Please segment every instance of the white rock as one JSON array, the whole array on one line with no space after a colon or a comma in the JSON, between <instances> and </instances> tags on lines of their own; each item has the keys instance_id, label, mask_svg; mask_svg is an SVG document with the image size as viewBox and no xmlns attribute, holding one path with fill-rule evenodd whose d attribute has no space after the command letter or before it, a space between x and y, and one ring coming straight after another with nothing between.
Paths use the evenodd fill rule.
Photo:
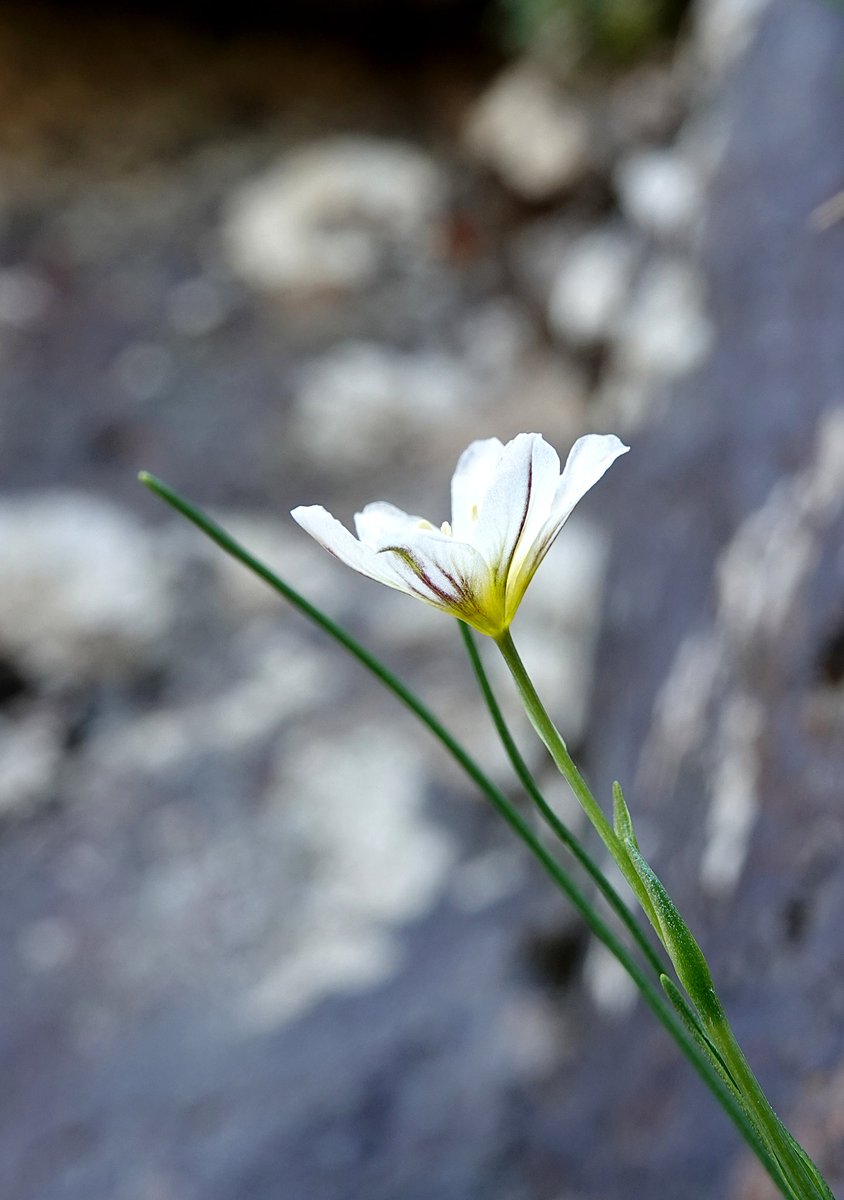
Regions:
<instances>
[{"instance_id":1,"label":"white rock","mask_svg":"<svg viewBox=\"0 0 844 1200\"><path fill-rule=\"evenodd\" d=\"M3 586L0 590L0 639L35 673L96 670L101 662L123 661L162 636L170 620L170 604L154 539L129 513L92 494L79 491L60 491L4 498L0 503L0 543L3 559Z\"/></svg>"},{"instance_id":2,"label":"white rock","mask_svg":"<svg viewBox=\"0 0 844 1200\"><path fill-rule=\"evenodd\" d=\"M393 930L425 914L441 895L456 852L447 834L431 822L424 810L424 753L414 740L397 736L395 729L372 724L342 735L329 730L319 736L300 739L280 757L271 799L288 845L298 845L297 859L308 866L309 888L301 890L299 910L287 918L286 945L248 999L243 1020L251 1027L271 1027L288 1021L325 995L374 986L397 968L401 954Z\"/></svg>"},{"instance_id":3,"label":"white rock","mask_svg":"<svg viewBox=\"0 0 844 1200\"><path fill-rule=\"evenodd\" d=\"M57 722L46 714L37 713L20 720L0 719L0 817L27 815L51 799L57 771L63 755L62 734Z\"/></svg>"},{"instance_id":4,"label":"white rock","mask_svg":"<svg viewBox=\"0 0 844 1200\"><path fill-rule=\"evenodd\" d=\"M250 647L248 638L241 638L248 672L218 695L205 697L177 707L163 707L89 739L83 758L84 766L114 773L130 769L152 773L165 772L197 755L214 750L235 753L274 733L288 719L301 717L314 707L323 694L325 666L320 657L307 645L292 637L265 632Z\"/></svg>"},{"instance_id":5,"label":"white rock","mask_svg":"<svg viewBox=\"0 0 844 1200\"><path fill-rule=\"evenodd\" d=\"M395 449L447 420L468 398L472 384L458 360L444 353L421 351L405 353L371 343L349 342L307 366L295 403L294 430L302 445L316 460L336 468L360 470L389 456Z\"/></svg>"},{"instance_id":6,"label":"white rock","mask_svg":"<svg viewBox=\"0 0 844 1200\"><path fill-rule=\"evenodd\" d=\"M597 1008L609 1017L620 1018L632 1009L637 997L637 991L635 985L618 961L607 949L604 945L596 941L592 941L589 947L584 968L584 978L588 989Z\"/></svg>"},{"instance_id":7,"label":"white rock","mask_svg":"<svg viewBox=\"0 0 844 1200\"><path fill-rule=\"evenodd\" d=\"M551 328L560 338L577 344L594 345L608 339L611 335L631 285L637 258L637 247L634 239L619 228L606 228L581 236L569 246L551 288L548 304L548 317Z\"/></svg>"},{"instance_id":8,"label":"white rock","mask_svg":"<svg viewBox=\"0 0 844 1200\"><path fill-rule=\"evenodd\" d=\"M615 172L615 182L622 211L629 221L647 233L666 239L687 236L693 231L700 213L702 200L700 179L689 160L676 151L651 149L633 152L621 160Z\"/></svg>"},{"instance_id":9,"label":"white rock","mask_svg":"<svg viewBox=\"0 0 844 1200\"><path fill-rule=\"evenodd\" d=\"M434 223L445 201L445 183L440 171L430 158L411 144L360 136L348 136L325 140L288 153L273 169L241 187L230 199L222 234L231 267L246 280L257 287L301 294L345 293L366 286L376 276L387 248L406 253L409 246L429 248Z\"/></svg>"},{"instance_id":10,"label":"white rock","mask_svg":"<svg viewBox=\"0 0 844 1200\"><path fill-rule=\"evenodd\" d=\"M474 106L466 122L464 137L468 149L482 162L492 168L512 191L525 200L539 202L553 197L579 181L590 167L590 124L584 112L564 96L537 64L520 63L504 72Z\"/></svg>"},{"instance_id":11,"label":"white rock","mask_svg":"<svg viewBox=\"0 0 844 1200\"><path fill-rule=\"evenodd\" d=\"M618 370L659 378L678 377L698 367L709 351L713 338L713 330L705 310L702 280L692 264L680 259L665 258L654 260L640 281L621 325L616 353L616 366Z\"/></svg>"}]
</instances>

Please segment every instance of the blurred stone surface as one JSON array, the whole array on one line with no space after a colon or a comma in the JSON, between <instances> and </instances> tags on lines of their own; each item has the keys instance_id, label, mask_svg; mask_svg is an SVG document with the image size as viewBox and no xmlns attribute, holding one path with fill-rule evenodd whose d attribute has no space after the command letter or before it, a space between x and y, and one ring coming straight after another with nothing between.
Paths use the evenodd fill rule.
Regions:
<instances>
[{"instance_id":1,"label":"blurred stone surface","mask_svg":"<svg viewBox=\"0 0 844 1200\"><path fill-rule=\"evenodd\" d=\"M27 816L51 800L64 750L61 726L51 714L41 712L16 720L0 717L0 818Z\"/></svg>"},{"instance_id":2,"label":"blurred stone surface","mask_svg":"<svg viewBox=\"0 0 844 1200\"><path fill-rule=\"evenodd\" d=\"M695 15L696 30L695 47L704 64L717 76L745 54L758 26L760 19L771 0L706 0L696 8Z\"/></svg>"},{"instance_id":3,"label":"blurred stone surface","mask_svg":"<svg viewBox=\"0 0 844 1200\"><path fill-rule=\"evenodd\" d=\"M548 317L552 330L565 340L586 346L607 342L612 335L631 286L637 258L637 242L625 229L611 227L593 231L574 241L565 254L552 286L548 303Z\"/></svg>"},{"instance_id":4,"label":"blurred stone surface","mask_svg":"<svg viewBox=\"0 0 844 1200\"><path fill-rule=\"evenodd\" d=\"M717 333L716 350L699 374L678 387L675 402L640 441L635 480L613 547L608 631L604 645L591 744L602 788L615 776L638 782L628 793L646 851L694 927L722 985L726 1007L777 1110L811 1145L836 1195L844 1183L840 1129L833 1131L816 1106L818 1094L832 1098L841 1070L841 999L837 985L844 953L837 910L842 896L841 735L842 492L841 391L842 225L819 234L806 219L820 197L835 194L842 168L840 152L829 158L829 135L844 117L840 77L844 30L841 13L807 4L773 3L731 85L731 137L712 196L704 250ZM719 1144L731 1134L689 1077L672 1076L670 1107L648 1125L647 1144L659 1141L662 1161L682 1161L688 1196L771 1196L759 1169L720 1157ZM630 1096L620 1092L581 1115L584 1121L631 1130ZM795 109L782 96L782 82L811 60L809 89ZM578 1064L587 1073L605 1054L622 1053L622 1038L613 1036ZM636 1193L647 1169L644 1159L626 1178L627 1194ZM639 1043L643 1071L653 1069L654 1045ZM664 505L672 512L657 529L648 516ZM690 1157L691 1121L702 1157ZM770 113L770 123L759 124L760 106ZM734 828L717 850L727 821Z\"/></svg>"},{"instance_id":5,"label":"blurred stone surface","mask_svg":"<svg viewBox=\"0 0 844 1200\"><path fill-rule=\"evenodd\" d=\"M554 546L519 615L516 636L600 796L624 779L643 843L701 934L750 1056L780 1107L840 1185L841 870L840 229L812 230L808 215L839 190L841 16L803 1L770 9L753 53L720 88L719 105L733 136L713 197L700 268L673 239L670 260L649 249L622 312L623 336L563 349L545 321L554 278L577 239L625 220L608 186L548 192L540 212L485 184L452 141L490 68L436 61L386 72L349 55L261 39L198 41L170 26L63 26L60 40L0 22L5 108L0 123L6 292L0 403L4 588L0 601L0 1029L0 1191L16 1200L347 1200L612 1200L765 1196L735 1134L536 869L455 768L358 668L133 482L148 466L197 498L267 561L384 655L451 722L506 789L514 788L449 621L342 569L287 521L293 503L322 500L345 518L376 494L443 519L452 462L470 438L538 426L561 450L589 427L649 426ZM343 130L358 148L401 146L437 176L436 212L399 228L345 212L376 264L349 303L246 282L229 257L223 219L275 163L332 144ZM630 82L627 134L620 134L625 88L614 81L613 156L669 143L695 96L662 60ZM580 819L529 731L516 727L556 809ZM689 354L688 314L717 333L706 365ZM660 305L640 304L670 263ZM671 384L679 361L700 374ZM805 104L782 85L799 78Z\"/></svg>"},{"instance_id":6,"label":"blurred stone surface","mask_svg":"<svg viewBox=\"0 0 844 1200\"><path fill-rule=\"evenodd\" d=\"M584 176L591 164L589 119L584 110L560 91L550 76L537 64L526 62L509 68L478 101L468 117L464 135L467 146L476 157L495 171L506 185L523 200L537 202L549 199L570 188Z\"/></svg>"},{"instance_id":7,"label":"blurred stone surface","mask_svg":"<svg viewBox=\"0 0 844 1200\"><path fill-rule=\"evenodd\" d=\"M620 324L618 345L616 350L622 369L636 374L668 377L685 374L699 366L712 344L712 329L706 313L701 273L682 260L663 258L651 263L638 283L637 292Z\"/></svg>"},{"instance_id":8,"label":"blurred stone surface","mask_svg":"<svg viewBox=\"0 0 844 1200\"><path fill-rule=\"evenodd\" d=\"M53 289L47 280L33 271L22 268L7 267L0 271L0 326L23 329L37 325L46 317L53 294Z\"/></svg>"},{"instance_id":9,"label":"blurred stone surface","mask_svg":"<svg viewBox=\"0 0 844 1200\"><path fill-rule=\"evenodd\" d=\"M65 492L6 498L0 504L0 543L3 547L4 581L0 594L0 640L30 669L40 675L106 669L106 664L132 663L139 646L149 645L163 635L171 616L166 589L153 563L153 545L144 529L129 512L84 492Z\"/></svg>"},{"instance_id":10,"label":"blurred stone surface","mask_svg":"<svg viewBox=\"0 0 844 1200\"><path fill-rule=\"evenodd\" d=\"M340 296L370 284L390 251L400 254L430 252L434 218L441 212L445 200L443 176L436 164L413 145L359 136L348 136L311 144L289 153L278 165L259 178L243 185L230 199L224 234L232 266L250 283L284 293Z\"/></svg>"},{"instance_id":11,"label":"blurred stone surface","mask_svg":"<svg viewBox=\"0 0 844 1200\"><path fill-rule=\"evenodd\" d=\"M330 470L348 474L395 455L404 446L452 420L462 405L471 405L475 388L463 363L456 356L434 351L402 353L388 347L364 343L348 343L335 347L326 357L308 363L295 401L294 432L320 465Z\"/></svg>"},{"instance_id":12,"label":"blurred stone surface","mask_svg":"<svg viewBox=\"0 0 844 1200\"><path fill-rule=\"evenodd\" d=\"M608 125L614 140L624 149L637 143L663 142L675 132L689 101L687 93L688 80L684 79L676 58L666 62L645 63L621 75L610 84L607 96L608 108Z\"/></svg>"},{"instance_id":13,"label":"blurred stone surface","mask_svg":"<svg viewBox=\"0 0 844 1200\"><path fill-rule=\"evenodd\" d=\"M616 181L621 209L630 222L647 233L665 240L689 235L694 232L701 210L701 183L691 163L677 152L651 149L632 152L620 161L616 171Z\"/></svg>"}]
</instances>

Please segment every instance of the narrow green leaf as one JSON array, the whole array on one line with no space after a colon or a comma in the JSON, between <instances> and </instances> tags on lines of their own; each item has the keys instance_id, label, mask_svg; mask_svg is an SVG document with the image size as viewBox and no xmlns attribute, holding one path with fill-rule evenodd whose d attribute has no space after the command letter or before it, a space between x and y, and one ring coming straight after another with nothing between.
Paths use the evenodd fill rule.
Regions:
<instances>
[{"instance_id":1,"label":"narrow green leaf","mask_svg":"<svg viewBox=\"0 0 844 1200\"><path fill-rule=\"evenodd\" d=\"M625 843L630 862L644 886L657 918L658 931L679 978L702 1017L705 1025L723 1016L707 962L698 944L659 878L641 854L633 839L628 838Z\"/></svg>"},{"instance_id":2,"label":"narrow green leaf","mask_svg":"<svg viewBox=\"0 0 844 1200\"><path fill-rule=\"evenodd\" d=\"M670 976L664 974L659 978L664 991L686 1026L709 1056L724 1080L734 1089L738 1099L739 1095L737 1086L725 1062L717 1048L702 1026L697 1014L689 1004Z\"/></svg>"},{"instance_id":3,"label":"narrow green leaf","mask_svg":"<svg viewBox=\"0 0 844 1200\"><path fill-rule=\"evenodd\" d=\"M801 1160L804 1166L811 1176L813 1181L823 1196L824 1200L835 1200L834 1196L816 1164L784 1124L780 1122L783 1133Z\"/></svg>"},{"instance_id":4,"label":"narrow green leaf","mask_svg":"<svg viewBox=\"0 0 844 1200\"><path fill-rule=\"evenodd\" d=\"M664 974L660 978L663 989L688 1032L706 1056L742 1111L755 1139L754 1150L758 1158L765 1163L770 1174L776 1179L783 1195L795 1196L782 1173L778 1163L768 1149L761 1131L756 1124L737 1085L720 1053L701 1025L697 1015L669 976Z\"/></svg>"},{"instance_id":5,"label":"narrow green leaf","mask_svg":"<svg viewBox=\"0 0 844 1200\"><path fill-rule=\"evenodd\" d=\"M632 821L623 793L621 785L617 780L613 784L613 822L616 835L622 843L629 841L638 849L638 841L636 837Z\"/></svg>"}]
</instances>

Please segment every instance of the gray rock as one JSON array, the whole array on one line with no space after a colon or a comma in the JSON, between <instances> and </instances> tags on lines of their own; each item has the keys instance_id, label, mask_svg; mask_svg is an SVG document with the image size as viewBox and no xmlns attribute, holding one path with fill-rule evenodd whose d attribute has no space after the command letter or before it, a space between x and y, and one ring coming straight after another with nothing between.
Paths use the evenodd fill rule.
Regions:
<instances>
[{"instance_id":1,"label":"gray rock","mask_svg":"<svg viewBox=\"0 0 844 1200\"><path fill-rule=\"evenodd\" d=\"M704 947L738 1036L776 1109L817 1158L834 1194L840 1196L844 1177L833 1113L841 1110L842 819L842 598L844 594L841 381L842 226L818 233L807 220L814 205L840 188L841 69L844 28L840 11L801 0L775 0L729 90L733 132L711 196L702 255L720 334L714 352L640 443L646 454L631 454L626 506L619 513L591 741L600 793L621 777L646 852ZM653 1194L661 1189L631 1184L631 1168L649 1178L697 1157L698 1170L684 1176L687 1197L728 1196L750 1200L771 1194L770 1184L726 1123L702 1100L696 1080L669 1059L660 1087L661 1135L650 1113L646 1128L647 1162L629 1163L601 1195ZM586 1120L628 1126L631 1099L624 1094L638 1057L651 1072L655 1048L638 1013L636 1046L625 1029L602 1031L574 1068L582 1081L623 1050L627 1066ZM662 779L657 785L651 756L658 747ZM785 83L800 80L801 104Z\"/></svg>"},{"instance_id":2,"label":"gray rock","mask_svg":"<svg viewBox=\"0 0 844 1200\"><path fill-rule=\"evenodd\" d=\"M472 310L462 324L458 334L461 351L467 367L473 378L498 390L518 371L535 338L535 332L528 312L511 298L498 297Z\"/></svg>"},{"instance_id":3,"label":"gray rock","mask_svg":"<svg viewBox=\"0 0 844 1200\"><path fill-rule=\"evenodd\" d=\"M221 286L204 275L182 281L173 289L167 299L167 316L174 330L185 337L198 338L204 337L214 332L226 321L232 307L230 298Z\"/></svg>"},{"instance_id":4,"label":"gray rock","mask_svg":"<svg viewBox=\"0 0 844 1200\"><path fill-rule=\"evenodd\" d=\"M172 384L175 367L173 355L166 346L155 342L135 342L125 347L110 364L110 373L118 387L132 398L142 404L158 397Z\"/></svg>"},{"instance_id":5,"label":"gray rock","mask_svg":"<svg viewBox=\"0 0 844 1200\"><path fill-rule=\"evenodd\" d=\"M556 278L573 243L592 232L588 226L581 222L575 223L555 215L535 220L521 227L510 242L507 248L509 263L521 291L544 310Z\"/></svg>"},{"instance_id":6,"label":"gray rock","mask_svg":"<svg viewBox=\"0 0 844 1200\"><path fill-rule=\"evenodd\" d=\"M622 73L609 87L607 95L608 124L615 145L623 149L642 142L646 143L663 141L671 137L680 123L684 109L688 101L688 81L677 67L677 61L675 57L665 63L646 63Z\"/></svg>"}]
</instances>

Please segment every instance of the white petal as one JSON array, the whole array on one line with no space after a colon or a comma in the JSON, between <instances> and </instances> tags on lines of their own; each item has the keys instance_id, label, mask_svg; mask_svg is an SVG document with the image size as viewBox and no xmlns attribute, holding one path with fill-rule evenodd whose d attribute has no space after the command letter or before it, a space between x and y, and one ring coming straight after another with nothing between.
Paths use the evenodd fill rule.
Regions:
<instances>
[{"instance_id":1,"label":"white petal","mask_svg":"<svg viewBox=\"0 0 844 1200\"><path fill-rule=\"evenodd\" d=\"M475 526L485 497L495 477L499 461L504 448L498 437L473 442L462 454L457 464L451 483L452 528L455 538L464 542L472 542Z\"/></svg>"},{"instance_id":2,"label":"white petal","mask_svg":"<svg viewBox=\"0 0 844 1200\"><path fill-rule=\"evenodd\" d=\"M414 530L413 536L395 543L381 551L384 558L390 558L396 575L412 593L432 604L464 618L485 632L500 633L504 607L503 589L495 589L489 569L483 559L472 546L439 533Z\"/></svg>"},{"instance_id":3,"label":"white petal","mask_svg":"<svg viewBox=\"0 0 844 1200\"><path fill-rule=\"evenodd\" d=\"M617 436L590 434L577 440L571 450L557 488L552 510L551 519L558 532L578 502L602 477L615 460L630 449Z\"/></svg>"},{"instance_id":4,"label":"white petal","mask_svg":"<svg viewBox=\"0 0 844 1200\"><path fill-rule=\"evenodd\" d=\"M518 546L529 548L530 542L542 529L550 516L555 492L559 478L559 459L552 447L536 434L520 434L505 446L499 459L497 475L486 495L472 541L492 569L501 577L507 574Z\"/></svg>"},{"instance_id":5,"label":"white petal","mask_svg":"<svg viewBox=\"0 0 844 1200\"><path fill-rule=\"evenodd\" d=\"M359 541L342 524L321 506L301 506L291 511L291 515L297 523L327 550L345 564L362 574L396 589L406 592L410 590L393 568L392 561Z\"/></svg>"},{"instance_id":6,"label":"white petal","mask_svg":"<svg viewBox=\"0 0 844 1200\"><path fill-rule=\"evenodd\" d=\"M374 549L379 550L392 541L413 536L420 531L437 532L432 524L424 518L409 514L387 502L377 501L366 505L362 512L355 514L354 520L358 537L364 544Z\"/></svg>"},{"instance_id":7,"label":"white petal","mask_svg":"<svg viewBox=\"0 0 844 1200\"><path fill-rule=\"evenodd\" d=\"M560 478L560 460L554 448L537 435L532 448L531 476L529 509L523 528L512 554L510 564L510 573L519 572L525 562L530 556L536 543L541 537L553 510L554 501Z\"/></svg>"},{"instance_id":8,"label":"white petal","mask_svg":"<svg viewBox=\"0 0 844 1200\"><path fill-rule=\"evenodd\" d=\"M572 448L563 472L555 486L550 514L540 528L531 527L531 537L521 539L507 579L506 618L508 623L513 618L530 581L578 501L603 475L615 459L629 450L615 435L588 435L579 439Z\"/></svg>"}]
</instances>

